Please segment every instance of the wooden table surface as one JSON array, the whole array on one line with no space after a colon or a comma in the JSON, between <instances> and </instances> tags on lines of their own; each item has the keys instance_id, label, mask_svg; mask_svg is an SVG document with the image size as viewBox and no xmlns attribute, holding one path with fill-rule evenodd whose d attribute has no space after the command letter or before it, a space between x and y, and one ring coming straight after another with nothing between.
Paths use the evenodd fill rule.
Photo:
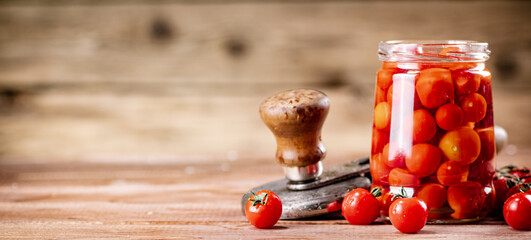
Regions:
<instances>
[{"instance_id":1,"label":"wooden table surface","mask_svg":"<svg viewBox=\"0 0 531 240\"><path fill-rule=\"evenodd\" d=\"M270 238L303 239L344 238L350 237L369 238L442 238L448 239L480 237L484 239L531 239L531 232L513 230L502 221L488 220L478 224L460 225L428 225L419 234L411 235L401 234L389 224L376 224L368 226L353 226L342 220L279 221L274 229L266 230L257 229L250 225L240 211L241 195L254 186L283 177L280 167L269 159L235 159L225 162L202 160L187 161L183 160L160 162L103 161L59 163L25 163L4 160L0 164L0 237L10 239L19 238L42 239L56 238L61 239L95 238L174 239L260 239ZM526 164L530 150L524 149L514 155L500 154L498 165L509 163ZM327 159L325 167L348 161L344 159Z\"/></svg>"}]
</instances>

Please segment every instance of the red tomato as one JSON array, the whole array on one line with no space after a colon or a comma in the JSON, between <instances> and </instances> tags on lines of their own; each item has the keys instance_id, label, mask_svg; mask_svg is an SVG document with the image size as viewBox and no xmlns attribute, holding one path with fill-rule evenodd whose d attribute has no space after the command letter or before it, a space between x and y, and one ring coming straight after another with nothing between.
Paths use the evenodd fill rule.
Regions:
<instances>
[{"instance_id":1,"label":"red tomato","mask_svg":"<svg viewBox=\"0 0 531 240\"><path fill-rule=\"evenodd\" d=\"M373 155L372 156L370 160L370 170L372 179L374 183L379 184L383 184L387 185L388 183L388 179L389 173L392 169L386 165L382 158L382 153L378 153Z\"/></svg>"},{"instance_id":2,"label":"red tomato","mask_svg":"<svg viewBox=\"0 0 531 240\"><path fill-rule=\"evenodd\" d=\"M475 218L481 215L484 205L486 197L486 194L483 186L476 182L469 181L465 182L458 183L449 187L447 193L447 199L449 206L455 211L451 216L456 219Z\"/></svg>"},{"instance_id":3,"label":"red tomato","mask_svg":"<svg viewBox=\"0 0 531 240\"><path fill-rule=\"evenodd\" d=\"M525 192L531 190L528 186L529 185L516 183L516 185L511 187L507 192L505 196L505 199L507 199L511 197L513 195L521 192Z\"/></svg>"},{"instance_id":4,"label":"red tomato","mask_svg":"<svg viewBox=\"0 0 531 240\"><path fill-rule=\"evenodd\" d=\"M490 161L480 161L478 160L469 165L470 172L469 170L468 179L470 181L475 181L483 185L491 184L495 174L495 169L494 162L489 160Z\"/></svg>"},{"instance_id":5,"label":"red tomato","mask_svg":"<svg viewBox=\"0 0 531 240\"><path fill-rule=\"evenodd\" d=\"M527 230L531 229L531 194L527 193L518 193L508 198L504 205L503 212L505 221L512 227L517 230Z\"/></svg>"},{"instance_id":6,"label":"red tomato","mask_svg":"<svg viewBox=\"0 0 531 240\"><path fill-rule=\"evenodd\" d=\"M415 187L420 185L420 181L419 177L413 174L412 174L407 170L399 168L395 168L390 171L389 176L389 185L392 186L414 187Z\"/></svg>"},{"instance_id":7,"label":"red tomato","mask_svg":"<svg viewBox=\"0 0 531 240\"><path fill-rule=\"evenodd\" d=\"M422 109L414 110L413 117L413 142L424 142L428 141L435 136L437 130L437 126L434 119L426 110Z\"/></svg>"},{"instance_id":8,"label":"red tomato","mask_svg":"<svg viewBox=\"0 0 531 240\"><path fill-rule=\"evenodd\" d=\"M377 84L379 88L385 89L389 88L393 81L394 69L380 69L377 74Z\"/></svg>"},{"instance_id":9,"label":"red tomato","mask_svg":"<svg viewBox=\"0 0 531 240\"><path fill-rule=\"evenodd\" d=\"M411 150L411 157L406 158L406 165L409 171L417 176L424 177L429 175L436 171L441 161L441 154L440 149L429 144L424 143L420 143L414 145Z\"/></svg>"},{"instance_id":10,"label":"red tomato","mask_svg":"<svg viewBox=\"0 0 531 240\"><path fill-rule=\"evenodd\" d=\"M487 103L484 97L480 94L476 93L465 95L461 101L460 106L463 111L464 115L464 122L477 122L481 120L486 116L487 110Z\"/></svg>"},{"instance_id":11,"label":"red tomato","mask_svg":"<svg viewBox=\"0 0 531 240\"><path fill-rule=\"evenodd\" d=\"M392 168L396 168L405 167L405 163L406 155L405 150L398 147L396 143L392 142L391 143L387 143L383 148L382 153L382 161L388 166Z\"/></svg>"},{"instance_id":12,"label":"red tomato","mask_svg":"<svg viewBox=\"0 0 531 240\"><path fill-rule=\"evenodd\" d=\"M375 106L380 103L383 102L387 101L386 100L387 93L386 90L381 88L377 86L376 88L375 95Z\"/></svg>"},{"instance_id":13,"label":"red tomato","mask_svg":"<svg viewBox=\"0 0 531 240\"><path fill-rule=\"evenodd\" d=\"M435 117L438 126L443 129L446 130L451 130L455 129L461 125L463 121L464 115L462 110L457 105L450 103L448 103L438 108Z\"/></svg>"},{"instance_id":14,"label":"red tomato","mask_svg":"<svg viewBox=\"0 0 531 240\"><path fill-rule=\"evenodd\" d=\"M388 131L390 126L391 118L391 105L386 102L382 102L376 105L374 112L374 124L377 129L381 129L382 130L384 129Z\"/></svg>"},{"instance_id":15,"label":"red tomato","mask_svg":"<svg viewBox=\"0 0 531 240\"><path fill-rule=\"evenodd\" d=\"M251 195L246 204L245 213L248 220L251 224L258 228L270 228L274 226L280 218L282 211L282 204L280 198L273 192L266 190L261 190L255 194Z\"/></svg>"},{"instance_id":16,"label":"red tomato","mask_svg":"<svg viewBox=\"0 0 531 240\"><path fill-rule=\"evenodd\" d=\"M509 190L508 184L506 179L498 179L493 182L493 183L496 200L495 211L500 212L500 214L503 210L503 206L506 200L506 196Z\"/></svg>"},{"instance_id":17,"label":"red tomato","mask_svg":"<svg viewBox=\"0 0 531 240\"><path fill-rule=\"evenodd\" d=\"M446 202L446 188L443 186L439 184L435 183L428 183L423 185L417 193L417 197L425 202L427 206L428 210L441 208Z\"/></svg>"},{"instance_id":18,"label":"red tomato","mask_svg":"<svg viewBox=\"0 0 531 240\"><path fill-rule=\"evenodd\" d=\"M353 225L366 225L372 223L380 214L380 206L378 201L370 192L365 189L358 188L351 191L347 194L343 200L342 205L342 214L349 223Z\"/></svg>"},{"instance_id":19,"label":"red tomato","mask_svg":"<svg viewBox=\"0 0 531 240\"><path fill-rule=\"evenodd\" d=\"M427 207L425 202L418 198L401 198L394 201L391 205L389 211L389 217L391 222L393 226L401 232L406 233L415 233L420 231L424 227L427 222L428 212Z\"/></svg>"},{"instance_id":20,"label":"red tomato","mask_svg":"<svg viewBox=\"0 0 531 240\"><path fill-rule=\"evenodd\" d=\"M381 195L377 197L375 197L378 201L380 205L380 214L384 216L388 216L389 214L389 207L392 202L392 198L393 196L388 189L381 186L374 185L372 186L371 187L371 191L375 188L377 187L381 189Z\"/></svg>"},{"instance_id":21,"label":"red tomato","mask_svg":"<svg viewBox=\"0 0 531 240\"><path fill-rule=\"evenodd\" d=\"M479 88L481 79L482 76L478 74L473 73L466 69L458 69L460 70L453 71L452 74L452 78L453 78L456 91L457 94L460 95L468 94L476 92Z\"/></svg>"},{"instance_id":22,"label":"red tomato","mask_svg":"<svg viewBox=\"0 0 531 240\"><path fill-rule=\"evenodd\" d=\"M476 131L480 139L481 145L480 155L479 155L478 159L483 161L487 161L492 159L493 157L494 159L495 151L495 144L494 127L488 127L490 128L476 129Z\"/></svg>"},{"instance_id":23,"label":"red tomato","mask_svg":"<svg viewBox=\"0 0 531 240\"><path fill-rule=\"evenodd\" d=\"M478 92L478 93L482 95L485 99L487 104L487 109L486 116L481 120L477 123L477 127L480 128L485 128L492 127L494 126L493 121L493 117L492 96L492 85L490 77L490 74L487 70L486 75L482 80Z\"/></svg>"},{"instance_id":24,"label":"red tomato","mask_svg":"<svg viewBox=\"0 0 531 240\"><path fill-rule=\"evenodd\" d=\"M381 152L383 148L389 141L389 133L384 131L373 128L372 139L372 148L371 153L373 154Z\"/></svg>"},{"instance_id":25,"label":"red tomato","mask_svg":"<svg viewBox=\"0 0 531 240\"><path fill-rule=\"evenodd\" d=\"M393 102L392 103L393 87L394 85L392 84L387 91L386 100L390 103L392 104Z\"/></svg>"},{"instance_id":26,"label":"red tomato","mask_svg":"<svg viewBox=\"0 0 531 240\"><path fill-rule=\"evenodd\" d=\"M437 179L442 185L449 186L462 182L466 181L468 176L469 170L469 165L462 165L458 162L450 161L442 163L439 167L437 171Z\"/></svg>"},{"instance_id":27,"label":"red tomato","mask_svg":"<svg viewBox=\"0 0 531 240\"><path fill-rule=\"evenodd\" d=\"M416 85L416 90L418 94L421 104L427 108L435 108L449 101L454 99L454 88L450 71L448 69L440 68L430 68L421 71Z\"/></svg>"},{"instance_id":28,"label":"red tomato","mask_svg":"<svg viewBox=\"0 0 531 240\"><path fill-rule=\"evenodd\" d=\"M480 153L481 147L481 142L478 134L472 129L468 127L461 127L455 130L447 132L441 139L439 143L439 147L446 158L451 161L455 161L459 162L463 164L469 164L475 161L478 157Z\"/></svg>"}]
</instances>

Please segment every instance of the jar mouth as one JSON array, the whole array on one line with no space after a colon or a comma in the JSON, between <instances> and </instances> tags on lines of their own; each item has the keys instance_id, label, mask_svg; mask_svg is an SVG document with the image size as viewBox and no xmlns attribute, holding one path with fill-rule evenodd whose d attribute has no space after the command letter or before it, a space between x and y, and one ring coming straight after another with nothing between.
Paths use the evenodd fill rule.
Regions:
<instances>
[{"instance_id":1,"label":"jar mouth","mask_svg":"<svg viewBox=\"0 0 531 240\"><path fill-rule=\"evenodd\" d=\"M400 61L405 62L482 62L488 60L490 52L488 48L488 43L468 40L393 40L389 41L383 41L379 43L379 48L378 53L380 61L387 61L396 62Z\"/></svg>"}]
</instances>

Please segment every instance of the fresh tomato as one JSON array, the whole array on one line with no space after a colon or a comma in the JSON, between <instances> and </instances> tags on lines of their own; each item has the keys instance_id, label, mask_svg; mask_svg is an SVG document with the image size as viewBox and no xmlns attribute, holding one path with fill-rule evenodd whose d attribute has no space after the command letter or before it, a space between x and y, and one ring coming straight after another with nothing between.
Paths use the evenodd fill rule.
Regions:
<instances>
[{"instance_id":1,"label":"fresh tomato","mask_svg":"<svg viewBox=\"0 0 531 240\"><path fill-rule=\"evenodd\" d=\"M469 70L465 69L460 69L452 72L452 77L454 81L456 92L459 96L460 95L468 94L476 92L479 88L480 87L481 75L474 73Z\"/></svg>"},{"instance_id":2,"label":"fresh tomato","mask_svg":"<svg viewBox=\"0 0 531 240\"><path fill-rule=\"evenodd\" d=\"M463 165L458 162L452 161L446 161L440 165L437 171L437 179L442 185L449 186L462 182L466 181L469 173L469 165Z\"/></svg>"},{"instance_id":3,"label":"fresh tomato","mask_svg":"<svg viewBox=\"0 0 531 240\"><path fill-rule=\"evenodd\" d=\"M527 230L531 229L531 194L527 193L518 193L508 198L504 205L503 212L505 221L512 227L517 230Z\"/></svg>"},{"instance_id":4,"label":"fresh tomato","mask_svg":"<svg viewBox=\"0 0 531 240\"><path fill-rule=\"evenodd\" d=\"M416 90L418 94L421 104L427 108L435 108L449 101L454 99L454 88L452 80L451 73L448 69L440 68L430 68L421 71L416 85Z\"/></svg>"},{"instance_id":5,"label":"fresh tomato","mask_svg":"<svg viewBox=\"0 0 531 240\"><path fill-rule=\"evenodd\" d=\"M475 161L478 157L480 153L481 147L481 143L479 135L472 129L468 127L461 127L455 130L447 132L441 139L439 143L439 147L444 155L451 161L455 161L459 162L463 164L469 164Z\"/></svg>"},{"instance_id":6,"label":"fresh tomato","mask_svg":"<svg viewBox=\"0 0 531 240\"><path fill-rule=\"evenodd\" d=\"M282 204L280 198L273 192L266 190L262 190L256 193L252 193L252 194L247 201L245 211L246 216L249 222L253 225L258 228L270 228L274 226L278 221L282 213Z\"/></svg>"},{"instance_id":7,"label":"fresh tomato","mask_svg":"<svg viewBox=\"0 0 531 240\"><path fill-rule=\"evenodd\" d=\"M411 157L406 158L406 165L409 171L417 176L424 177L429 175L436 171L441 161L441 154L440 149L429 144L424 143L420 143L415 145L411 149Z\"/></svg>"},{"instance_id":8,"label":"fresh tomato","mask_svg":"<svg viewBox=\"0 0 531 240\"><path fill-rule=\"evenodd\" d=\"M409 172L408 170L399 168L395 168L390 171L389 176L389 185L392 186L414 187L418 186L420 185L420 181L419 177Z\"/></svg>"},{"instance_id":9,"label":"fresh tomato","mask_svg":"<svg viewBox=\"0 0 531 240\"><path fill-rule=\"evenodd\" d=\"M390 126L391 116L391 105L387 102L382 102L378 104L377 104L374 111L374 124L377 129L384 129L388 131Z\"/></svg>"},{"instance_id":10,"label":"fresh tomato","mask_svg":"<svg viewBox=\"0 0 531 240\"><path fill-rule=\"evenodd\" d=\"M376 197L375 197L378 201L380 205L380 214L384 216L389 216L389 211L390 203L391 205L393 199L392 198L393 196L389 190L381 186L376 185L372 185L374 186L371 186L371 191L372 193L373 189L377 188L381 189L381 195Z\"/></svg>"},{"instance_id":11,"label":"fresh tomato","mask_svg":"<svg viewBox=\"0 0 531 240\"><path fill-rule=\"evenodd\" d=\"M349 223L353 225L366 225L372 223L380 214L380 205L378 201L373 194L365 189L358 188L351 191L347 194L343 200L342 205L342 214ZM376 187L372 193L377 194L378 190Z\"/></svg>"},{"instance_id":12,"label":"fresh tomato","mask_svg":"<svg viewBox=\"0 0 531 240\"><path fill-rule=\"evenodd\" d=\"M455 184L449 187L447 191L447 199L449 206L455 211L451 216L457 219L471 218L475 218L481 215L484 206L486 195L484 188L481 184L472 181L468 181Z\"/></svg>"},{"instance_id":13,"label":"fresh tomato","mask_svg":"<svg viewBox=\"0 0 531 240\"><path fill-rule=\"evenodd\" d=\"M406 154L404 149L400 148L396 143L392 142L390 142L383 147L382 154L382 160L386 165L390 167L395 168L405 167Z\"/></svg>"},{"instance_id":14,"label":"fresh tomato","mask_svg":"<svg viewBox=\"0 0 531 240\"><path fill-rule=\"evenodd\" d=\"M418 198L401 198L394 201L390 206L389 213L389 217L391 222L393 226L401 232L406 233L415 233L420 231L425 225L427 223L428 211L426 203L422 200Z\"/></svg>"},{"instance_id":15,"label":"fresh tomato","mask_svg":"<svg viewBox=\"0 0 531 240\"><path fill-rule=\"evenodd\" d=\"M463 111L464 115L464 122L477 122L481 120L486 116L487 110L487 103L484 97L480 94L476 93L465 95L461 101L460 106Z\"/></svg>"},{"instance_id":16,"label":"fresh tomato","mask_svg":"<svg viewBox=\"0 0 531 240\"><path fill-rule=\"evenodd\" d=\"M372 179L374 183L379 184L388 184L388 179L389 173L392 169L390 167L386 165L382 158L382 154L380 153L376 153L378 154L373 154L370 160L370 170Z\"/></svg>"},{"instance_id":17,"label":"fresh tomato","mask_svg":"<svg viewBox=\"0 0 531 240\"><path fill-rule=\"evenodd\" d=\"M428 141L435 136L437 130L437 126L435 120L426 110L422 109L414 110L413 117L413 142L424 142Z\"/></svg>"},{"instance_id":18,"label":"fresh tomato","mask_svg":"<svg viewBox=\"0 0 531 240\"><path fill-rule=\"evenodd\" d=\"M496 179L498 180L494 180L493 184L496 198L495 212L502 212L503 210L503 206L506 200L506 196L509 190L509 187L506 179Z\"/></svg>"},{"instance_id":19,"label":"fresh tomato","mask_svg":"<svg viewBox=\"0 0 531 240\"><path fill-rule=\"evenodd\" d=\"M453 130L460 126L462 124L464 116L463 112L460 107L455 104L449 103L438 108L436 112L435 117L437 124L439 127L445 130Z\"/></svg>"},{"instance_id":20,"label":"fresh tomato","mask_svg":"<svg viewBox=\"0 0 531 240\"><path fill-rule=\"evenodd\" d=\"M425 202L427 206L428 210L433 209L437 209L443 206L446 202L447 197L446 188L442 185L435 183L428 183L423 185L417 193L417 197Z\"/></svg>"}]
</instances>

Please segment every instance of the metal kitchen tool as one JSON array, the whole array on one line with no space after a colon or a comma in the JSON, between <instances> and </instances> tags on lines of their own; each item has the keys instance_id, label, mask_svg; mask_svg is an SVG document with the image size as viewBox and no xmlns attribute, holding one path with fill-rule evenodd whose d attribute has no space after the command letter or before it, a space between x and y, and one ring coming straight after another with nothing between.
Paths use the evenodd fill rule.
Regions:
<instances>
[{"instance_id":1,"label":"metal kitchen tool","mask_svg":"<svg viewBox=\"0 0 531 240\"><path fill-rule=\"evenodd\" d=\"M369 167L369 159L365 158L357 161L334 167L326 171L322 170L322 161L325 157L326 151L321 141L321 129L329 109L329 101L327 96L319 91L307 89L297 89L279 93L263 101L260 106L260 114L262 119L275 136L277 143L276 159L283 166L286 179L275 181L254 188L250 191L269 190L275 192L281 199L283 206L283 211L281 219L296 219L316 216L328 213L327 205L336 201L340 201L351 190L357 188L370 188L371 181L368 177ZM244 213L245 205L251 193L247 193L242 198L242 212Z\"/></svg>"},{"instance_id":2,"label":"metal kitchen tool","mask_svg":"<svg viewBox=\"0 0 531 240\"><path fill-rule=\"evenodd\" d=\"M356 188L370 188L371 184L369 169L369 159L365 158L342 165L332 167L330 170L325 170L319 178L305 182L293 182L286 179L277 180L251 189L255 193L261 190L267 190L275 192L281 200L283 208L281 219L298 219L323 215L329 213L328 204L336 201L340 202L347 193ZM245 208L247 200L252 194L248 193L242 197L242 211L245 215ZM340 217L339 211L335 214L331 213L333 217Z\"/></svg>"}]
</instances>

